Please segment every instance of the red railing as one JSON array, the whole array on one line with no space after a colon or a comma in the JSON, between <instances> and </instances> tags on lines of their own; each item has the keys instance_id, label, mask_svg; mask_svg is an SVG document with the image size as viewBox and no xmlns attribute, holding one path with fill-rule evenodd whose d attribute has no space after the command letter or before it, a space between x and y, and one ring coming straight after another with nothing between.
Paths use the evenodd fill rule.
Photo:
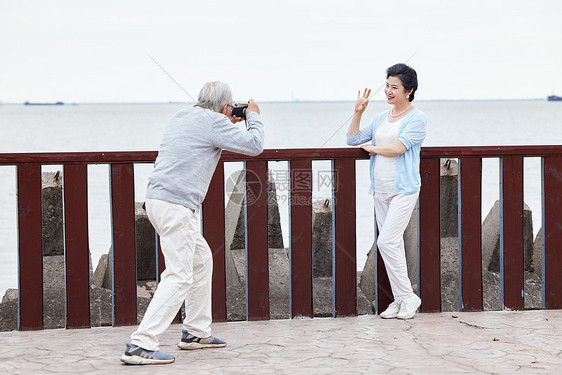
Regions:
<instances>
[{"instance_id":1,"label":"red railing","mask_svg":"<svg viewBox=\"0 0 562 375\"><path fill-rule=\"evenodd\" d=\"M340 149L295 149L267 150L257 157L250 157L224 152L215 172L203 206L203 233L213 252L214 262L213 285L213 317L215 321L226 321L225 235L224 220L224 162L245 161L247 196L256 197L247 207L247 315L249 320L269 319L269 310L267 166L268 161L288 161L291 179L290 202L300 202L290 206L291 290L291 316L313 317L312 278L312 160L332 160L334 195L334 298L334 316L356 315L356 229L355 202L356 160L369 158L361 149ZM423 147L421 160L422 188L419 200L419 292L423 301L422 312L437 312L441 310L440 283L440 179L440 158L459 158L460 253L462 309L469 311L483 309L482 283L481 206L482 158L493 157L500 158L503 178L504 306L511 309L523 309L523 157L542 157L543 187L544 308L562 308L562 252L562 146L502 146L498 147ZM157 152L90 152L83 153L0 154L0 165L11 165L17 168L19 275L19 328L23 330L43 329L42 229L41 206L41 165L63 165L67 327L90 327L88 237L87 164L109 164L112 221L114 325L137 325L134 216L134 164L154 162ZM379 311L391 302L390 289L383 264L379 256L377 290Z\"/></svg>"}]
</instances>

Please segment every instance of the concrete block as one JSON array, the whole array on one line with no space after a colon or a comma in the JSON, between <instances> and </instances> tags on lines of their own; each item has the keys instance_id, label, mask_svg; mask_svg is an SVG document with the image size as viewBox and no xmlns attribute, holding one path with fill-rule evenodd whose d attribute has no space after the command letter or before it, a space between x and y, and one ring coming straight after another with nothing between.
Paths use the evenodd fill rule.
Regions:
<instances>
[{"instance_id":1,"label":"concrete block","mask_svg":"<svg viewBox=\"0 0 562 375\"><path fill-rule=\"evenodd\" d=\"M17 299L15 300L11 300L0 303L0 332L16 330L17 329L18 313L18 303Z\"/></svg>"},{"instance_id":2,"label":"concrete block","mask_svg":"<svg viewBox=\"0 0 562 375\"><path fill-rule=\"evenodd\" d=\"M457 237L458 227L458 164L456 160L450 159L441 159L440 182L440 238ZM417 283L418 243L418 205L416 205L403 236L406 254L408 273L412 285Z\"/></svg>"},{"instance_id":3,"label":"concrete block","mask_svg":"<svg viewBox=\"0 0 562 375\"><path fill-rule=\"evenodd\" d=\"M107 285L105 285L106 276L108 265L108 254L102 254L99 260L98 264L94 273L93 283L96 287L105 288L109 289Z\"/></svg>"},{"instance_id":4,"label":"concrete block","mask_svg":"<svg viewBox=\"0 0 562 375\"><path fill-rule=\"evenodd\" d=\"M458 237L458 161L451 159L441 159L440 184L440 237Z\"/></svg>"},{"instance_id":5,"label":"concrete block","mask_svg":"<svg viewBox=\"0 0 562 375\"><path fill-rule=\"evenodd\" d=\"M488 270L492 272L500 272L500 266L500 204L497 200L494 205L486 217L482 226L482 254L483 264L486 265ZM526 203L524 203L523 218L524 252L524 269L529 272L533 272L533 241L532 212Z\"/></svg>"},{"instance_id":6,"label":"concrete block","mask_svg":"<svg viewBox=\"0 0 562 375\"><path fill-rule=\"evenodd\" d=\"M56 255L64 255L63 232L63 218L62 177L59 170L58 172L46 172L42 173L42 234L43 256Z\"/></svg>"},{"instance_id":7,"label":"concrete block","mask_svg":"<svg viewBox=\"0 0 562 375\"><path fill-rule=\"evenodd\" d=\"M156 280L156 252L155 231L149 220L145 208L144 210L142 202L135 202L135 242L136 252L137 280Z\"/></svg>"},{"instance_id":8,"label":"concrete block","mask_svg":"<svg viewBox=\"0 0 562 375\"><path fill-rule=\"evenodd\" d=\"M440 264L441 274L440 282L441 280L441 307L442 311L459 311L459 299L458 295L459 289L459 264L458 241L458 237L446 237L441 239L440 243L441 249Z\"/></svg>"},{"instance_id":9,"label":"concrete block","mask_svg":"<svg viewBox=\"0 0 562 375\"><path fill-rule=\"evenodd\" d=\"M326 199L324 202L314 203L313 206L313 223L312 238L313 260L313 273L314 277L332 277L332 271L333 246L332 241L332 206L330 200Z\"/></svg>"},{"instance_id":10,"label":"concrete block","mask_svg":"<svg viewBox=\"0 0 562 375\"><path fill-rule=\"evenodd\" d=\"M375 281L376 263L376 259L375 244L373 244L367 255L367 259L363 268L360 278L359 286L364 296L369 302L373 302L375 298Z\"/></svg>"},{"instance_id":11,"label":"concrete block","mask_svg":"<svg viewBox=\"0 0 562 375\"><path fill-rule=\"evenodd\" d=\"M538 232L533 243L533 269L535 274L537 274L542 280L542 227Z\"/></svg>"},{"instance_id":12,"label":"concrete block","mask_svg":"<svg viewBox=\"0 0 562 375\"><path fill-rule=\"evenodd\" d=\"M245 216L244 197L245 193L244 174L240 173L236 179L236 185L231 196L230 200L234 202L232 212L228 208L227 203L227 210L228 216L226 222L226 226L228 233L234 228L230 249L237 249L245 248ZM274 178L268 169L268 180L267 184L268 202L268 248L284 248L276 188ZM227 240L231 237L227 235ZM233 210L239 206L239 209Z\"/></svg>"},{"instance_id":13,"label":"concrete block","mask_svg":"<svg viewBox=\"0 0 562 375\"><path fill-rule=\"evenodd\" d=\"M7 289L2 299L1 303L14 300L16 300L18 299L18 289L16 289L10 288L12 289Z\"/></svg>"}]
</instances>

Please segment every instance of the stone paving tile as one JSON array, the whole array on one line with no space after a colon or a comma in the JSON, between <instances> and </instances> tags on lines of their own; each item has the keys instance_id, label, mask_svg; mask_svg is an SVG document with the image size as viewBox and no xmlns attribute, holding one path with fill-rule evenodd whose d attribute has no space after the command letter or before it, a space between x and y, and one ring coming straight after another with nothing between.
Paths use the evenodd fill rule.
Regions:
<instances>
[{"instance_id":1,"label":"stone paving tile","mask_svg":"<svg viewBox=\"0 0 562 375\"><path fill-rule=\"evenodd\" d=\"M545 373L559 373L562 365L562 310L542 311L417 314L413 321L385 320L373 315L345 318L302 319L271 321L218 323L213 325L213 334L228 341L228 346L223 349L181 351L175 346L181 335L181 325L174 325L161 336L161 350L176 355L176 362L170 365L152 366L125 366L118 361L134 327L109 327L75 330L54 330L0 333L0 374L177 374L183 370L200 374L356 374L404 374Z\"/></svg>"}]
</instances>

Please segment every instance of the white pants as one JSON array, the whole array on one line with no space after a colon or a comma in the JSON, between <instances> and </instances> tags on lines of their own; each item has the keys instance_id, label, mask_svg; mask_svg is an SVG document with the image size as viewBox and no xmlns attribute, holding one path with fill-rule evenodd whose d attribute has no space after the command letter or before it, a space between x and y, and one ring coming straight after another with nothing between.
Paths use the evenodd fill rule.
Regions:
<instances>
[{"instance_id":1,"label":"white pants","mask_svg":"<svg viewBox=\"0 0 562 375\"><path fill-rule=\"evenodd\" d=\"M131 343L148 350L158 350L159 343L157 336L167 329L176 315L182 303L185 303L185 319L182 324L191 334L203 338L211 336L211 287L213 263L211 250L200 232L200 223L199 214L186 207L155 199L147 199L146 204L148 218L160 236L161 246L165 261L166 268L162 274L160 282L141 323L136 331L131 336Z\"/></svg>"},{"instance_id":2,"label":"white pants","mask_svg":"<svg viewBox=\"0 0 562 375\"><path fill-rule=\"evenodd\" d=\"M407 226L418 198L419 192L411 194L378 193L374 195L374 203L376 219L379 232L378 231L377 245L383 259L390 283L393 295L395 300L403 299L411 296L413 292L411 284L408 276L403 237L404 232Z\"/></svg>"}]
</instances>

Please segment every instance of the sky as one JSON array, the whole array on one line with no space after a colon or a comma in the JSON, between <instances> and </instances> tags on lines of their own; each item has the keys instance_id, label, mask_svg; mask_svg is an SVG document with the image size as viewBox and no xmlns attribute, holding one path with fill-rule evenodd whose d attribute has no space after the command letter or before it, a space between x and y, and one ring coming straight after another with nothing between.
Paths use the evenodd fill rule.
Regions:
<instances>
[{"instance_id":1,"label":"sky","mask_svg":"<svg viewBox=\"0 0 562 375\"><path fill-rule=\"evenodd\" d=\"M384 84L386 67L406 60L418 73L419 85L416 100L534 99L562 93L562 1L496 0L447 1L443 0L347 1L165 1L0 0L0 99L5 103L32 101L95 102L162 102L191 100L148 56L152 56L195 100L203 82L220 80L231 85L235 100L278 101L301 100L354 100L358 90L367 87L377 90ZM384 100L381 90L373 96L373 100Z\"/></svg>"}]
</instances>

